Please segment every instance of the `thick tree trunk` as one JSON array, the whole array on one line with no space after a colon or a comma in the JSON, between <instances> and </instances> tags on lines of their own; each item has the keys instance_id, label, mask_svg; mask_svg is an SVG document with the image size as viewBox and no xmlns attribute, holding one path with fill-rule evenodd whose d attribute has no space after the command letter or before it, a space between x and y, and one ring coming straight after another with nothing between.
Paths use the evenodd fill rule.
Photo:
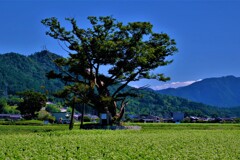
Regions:
<instances>
[{"instance_id":1,"label":"thick tree trunk","mask_svg":"<svg viewBox=\"0 0 240 160\"><path fill-rule=\"evenodd\" d=\"M124 114L125 110L126 103L122 103L121 106L120 110L121 111L117 112L117 107L118 109L116 102L114 102L109 106L107 107L102 105L101 110L99 110L99 113L104 113L108 114L111 118L110 126L111 125L115 124L119 125L120 121L122 118Z\"/></svg>"}]
</instances>

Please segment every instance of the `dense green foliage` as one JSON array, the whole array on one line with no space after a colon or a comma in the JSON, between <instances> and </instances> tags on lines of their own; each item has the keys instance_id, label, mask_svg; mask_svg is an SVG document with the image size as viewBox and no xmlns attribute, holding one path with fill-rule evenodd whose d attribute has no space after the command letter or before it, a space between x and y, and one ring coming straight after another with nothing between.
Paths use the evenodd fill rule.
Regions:
<instances>
[{"instance_id":1,"label":"dense green foliage","mask_svg":"<svg viewBox=\"0 0 240 160\"><path fill-rule=\"evenodd\" d=\"M54 117L48 112L44 110L40 110L37 115L38 117L37 118L38 120L42 120L45 121L46 120L50 122L51 123L53 123L55 121L55 117Z\"/></svg>"},{"instance_id":2,"label":"dense green foliage","mask_svg":"<svg viewBox=\"0 0 240 160\"><path fill-rule=\"evenodd\" d=\"M47 100L46 96L38 92L30 91L26 91L19 93L20 96L23 100L24 101L19 103L17 108L25 118L30 119L35 118L37 116L37 112L38 112L44 107L45 107Z\"/></svg>"},{"instance_id":3,"label":"dense green foliage","mask_svg":"<svg viewBox=\"0 0 240 160\"><path fill-rule=\"evenodd\" d=\"M53 112L60 112L60 108L55 104L47 104L45 110L52 113Z\"/></svg>"},{"instance_id":4,"label":"dense green foliage","mask_svg":"<svg viewBox=\"0 0 240 160\"><path fill-rule=\"evenodd\" d=\"M239 91L240 85L240 78L239 78L232 76L225 76L227 77L214 78L210 78L194 83L193 84L188 86L175 89L170 89L160 90L159 93L176 96L184 98L186 98L193 101L220 107L229 107L240 106L240 89Z\"/></svg>"},{"instance_id":5,"label":"dense green foliage","mask_svg":"<svg viewBox=\"0 0 240 160\"><path fill-rule=\"evenodd\" d=\"M139 98L135 99L130 99L129 102L128 107L126 107L126 112L132 114L136 113L143 114L148 114L165 117L171 117L172 112L176 112L179 111L183 112L186 116L191 116L210 117L225 117L240 116L239 112L235 112L240 109L239 107L235 108L231 108L227 109L223 108L219 108L207 105L200 103L193 102L182 98L177 97L158 94L157 95L155 91L145 90L138 90L138 92L141 96Z\"/></svg>"},{"instance_id":6,"label":"dense green foliage","mask_svg":"<svg viewBox=\"0 0 240 160\"><path fill-rule=\"evenodd\" d=\"M109 130L78 130L68 131L66 126L62 125L58 126L0 126L0 147L1 145L0 159L77 159L154 159L238 159L240 155L240 134L239 125L211 125L207 127L209 125L182 124L178 125L154 124L144 124L142 130L119 130L115 131Z\"/></svg>"},{"instance_id":7,"label":"dense green foliage","mask_svg":"<svg viewBox=\"0 0 240 160\"><path fill-rule=\"evenodd\" d=\"M0 54L0 96L7 96L16 94L16 92L20 92L31 89L36 91L43 92L49 91L48 92L52 93L62 88L63 84L60 82L55 80L49 81L45 76L48 71L57 69L55 65L52 61L60 56L54 54L47 51L42 51L29 56L26 56L15 53Z\"/></svg>"},{"instance_id":8,"label":"dense green foliage","mask_svg":"<svg viewBox=\"0 0 240 160\"><path fill-rule=\"evenodd\" d=\"M3 113L4 109L4 108L7 104L6 100L2 98L0 100L0 113Z\"/></svg>"},{"instance_id":9,"label":"dense green foliage","mask_svg":"<svg viewBox=\"0 0 240 160\"><path fill-rule=\"evenodd\" d=\"M21 111L17 110L17 106L13 105L9 105L6 99L4 98L0 98L0 115L1 113L6 114L19 114L20 112Z\"/></svg>"},{"instance_id":10,"label":"dense green foliage","mask_svg":"<svg viewBox=\"0 0 240 160\"><path fill-rule=\"evenodd\" d=\"M69 52L69 57L55 60L56 65L61 69L57 72L51 71L48 75L49 78L62 80L66 82L65 88L59 96L66 99L72 103L73 112L76 101L87 104L92 107L100 113L106 113L110 116L113 123L117 122L122 118L126 104L126 97L134 97L134 95L128 91L123 93L121 92L130 82L137 81L141 79L155 79L161 81L170 80L161 73L151 72L159 67L166 66L172 62L168 57L173 55L177 50L175 41L169 37L166 33L157 33L153 31L153 25L148 22L132 22L124 24L109 16L103 17L96 17L90 16L88 18L91 27L87 28L81 28L74 18L67 18L72 28L70 29L63 27L57 18L53 17L42 20L42 22L49 30L45 33L53 38L63 42ZM109 87L119 84L115 91L112 93L109 92ZM108 66L106 74L101 69Z\"/></svg>"}]
</instances>

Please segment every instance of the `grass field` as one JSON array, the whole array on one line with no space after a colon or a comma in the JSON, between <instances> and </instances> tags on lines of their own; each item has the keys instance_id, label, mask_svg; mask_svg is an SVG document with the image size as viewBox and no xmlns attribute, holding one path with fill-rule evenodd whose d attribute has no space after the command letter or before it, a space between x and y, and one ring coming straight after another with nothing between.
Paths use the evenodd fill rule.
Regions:
<instances>
[{"instance_id":1,"label":"grass field","mask_svg":"<svg viewBox=\"0 0 240 160\"><path fill-rule=\"evenodd\" d=\"M144 160L167 159L197 159L201 160L206 159L227 159L240 159L240 125L236 124L128 124L131 125L138 125L142 126L142 130L82 130L76 129L80 126L75 126L74 130L68 132L68 125L62 125L31 126L11 125L0 125L0 147L1 145L0 159L57 159L55 160L64 159L115 159L119 160L124 159L140 159Z\"/></svg>"}]
</instances>

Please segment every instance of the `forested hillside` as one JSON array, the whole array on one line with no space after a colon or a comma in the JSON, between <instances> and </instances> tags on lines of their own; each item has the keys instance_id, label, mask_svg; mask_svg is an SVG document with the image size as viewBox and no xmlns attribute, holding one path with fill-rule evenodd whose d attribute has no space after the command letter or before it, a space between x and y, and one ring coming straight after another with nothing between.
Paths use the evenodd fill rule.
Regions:
<instances>
[{"instance_id":1,"label":"forested hillside","mask_svg":"<svg viewBox=\"0 0 240 160\"><path fill-rule=\"evenodd\" d=\"M59 57L58 55L51 53L47 51L42 51L29 56L26 56L15 53L9 53L0 55L0 95L2 96L13 95L17 92L31 89L36 91L40 91L47 90L51 93L59 89L63 86L61 82L54 80L49 81L46 77L45 74L52 69L56 70L57 69L52 60L53 60Z\"/></svg>"},{"instance_id":2,"label":"forested hillside","mask_svg":"<svg viewBox=\"0 0 240 160\"><path fill-rule=\"evenodd\" d=\"M62 88L63 84L59 81L55 80L48 80L45 75L49 71L58 69L52 61L60 56L54 54L47 51L42 51L29 56L25 56L15 53L9 53L0 55L0 97L7 97L7 95L15 95L15 93L21 91L30 90L39 91L45 93L46 90L48 90L50 94ZM240 108L228 109L221 109L199 103L192 102L185 99L160 94L148 89L136 89L135 91L140 96L136 98L129 98L129 102L126 108L126 113L135 114L148 114L166 117L170 116L172 112L176 111L180 111L184 112L186 116L190 115L195 116L223 117L230 116L240 116L238 115ZM133 88L130 87L126 87L125 90ZM116 86L111 88L112 92Z\"/></svg>"},{"instance_id":3,"label":"forested hillside","mask_svg":"<svg viewBox=\"0 0 240 160\"><path fill-rule=\"evenodd\" d=\"M230 109L220 108L190 101L189 100L177 97L158 94L156 92L148 90L141 90L137 92L141 95L140 97L135 99L131 99L129 105L126 109L129 112L138 113L142 113L154 115L159 115L163 117L167 117L171 115L172 112L180 111L186 114L184 115L186 116L190 116L211 117L227 117L240 116L239 112L235 112L240 109L238 108Z\"/></svg>"}]
</instances>

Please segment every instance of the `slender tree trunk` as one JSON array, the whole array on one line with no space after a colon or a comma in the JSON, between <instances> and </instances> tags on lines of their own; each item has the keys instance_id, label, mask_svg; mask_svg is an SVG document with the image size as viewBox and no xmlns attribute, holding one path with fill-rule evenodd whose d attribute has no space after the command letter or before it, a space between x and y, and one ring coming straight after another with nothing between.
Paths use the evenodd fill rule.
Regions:
<instances>
[{"instance_id":1,"label":"slender tree trunk","mask_svg":"<svg viewBox=\"0 0 240 160\"><path fill-rule=\"evenodd\" d=\"M74 116L74 113L76 100L75 96L74 95L73 101L72 110L70 122L69 126L69 130L72 130L73 128L73 122L74 118L73 120Z\"/></svg>"},{"instance_id":2,"label":"slender tree trunk","mask_svg":"<svg viewBox=\"0 0 240 160\"><path fill-rule=\"evenodd\" d=\"M82 108L81 112L82 110L81 117L80 129L83 129L83 125L84 117L85 103L84 102Z\"/></svg>"}]
</instances>

